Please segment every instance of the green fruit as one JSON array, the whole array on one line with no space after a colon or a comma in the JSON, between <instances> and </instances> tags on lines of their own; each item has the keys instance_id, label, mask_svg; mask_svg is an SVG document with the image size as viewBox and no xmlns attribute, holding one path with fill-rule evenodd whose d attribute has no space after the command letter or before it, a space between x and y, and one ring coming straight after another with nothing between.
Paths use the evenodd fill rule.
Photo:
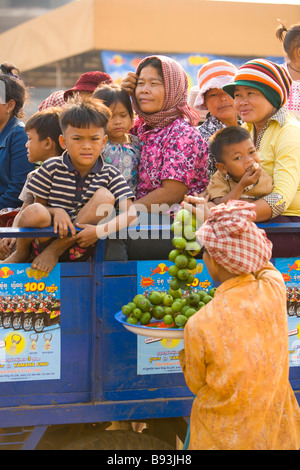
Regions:
<instances>
[{"instance_id":1,"label":"green fruit","mask_svg":"<svg viewBox=\"0 0 300 470\"><path fill-rule=\"evenodd\" d=\"M196 277L192 274L190 272L186 282L188 285L192 284L195 278Z\"/></svg>"},{"instance_id":2,"label":"green fruit","mask_svg":"<svg viewBox=\"0 0 300 470\"><path fill-rule=\"evenodd\" d=\"M164 316L163 319L164 323L168 325L172 324L174 320L173 319L172 315L168 314Z\"/></svg>"},{"instance_id":3,"label":"green fruit","mask_svg":"<svg viewBox=\"0 0 300 470\"><path fill-rule=\"evenodd\" d=\"M156 305L152 310L152 316L156 319L158 320L163 318L165 312L163 307L159 305Z\"/></svg>"},{"instance_id":4,"label":"green fruit","mask_svg":"<svg viewBox=\"0 0 300 470\"><path fill-rule=\"evenodd\" d=\"M186 255L180 254L175 258L175 264L179 269L186 268L188 264L188 259Z\"/></svg>"},{"instance_id":5,"label":"green fruit","mask_svg":"<svg viewBox=\"0 0 300 470\"><path fill-rule=\"evenodd\" d=\"M135 308L132 313L133 317L137 319L140 319L143 313L139 308Z\"/></svg>"},{"instance_id":6,"label":"green fruit","mask_svg":"<svg viewBox=\"0 0 300 470\"><path fill-rule=\"evenodd\" d=\"M173 265L169 267L168 271L169 275L173 277L177 275L178 269L179 268L175 265Z\"/></svg>"},{"instance_id":7,"label":"green fruit","mask_svg":"<svg viewBox=\"0 0 300 470\"><path fill-rule=\"evenodd\" d=\"M189 255L190 254L191 256L195 256L200 252L201 248L201 247L198 242L194 241L191 241L186 244L186 249Z\"/></svg>"},{"instance_id":8,"label":"green fruit","mask_svg":"<svg viewBox=\"0 0 300 470\"><path fill-rule=\"evenodd\" d=\"M195 231L192 225L186 225L184 228L183 234L185 238L189 241L193 241L197 238L196 237Z\"/></svg>"},{"instance_id":9,"label":"green fruit","mask_svg":"<svg viewBox=\"0 0 300 470\"><path fill-rule=\"evenodd\" d=\"M178 249L184 249L187 243L187 242L184 237L175 236L172 240L172 244Z\"/></svg>"},{"instance_id":10,"label":"green fruit","mask_svg":"<svg viewBox=\"0 0 300 470\"><path fill-rule=\"evenodd\" d=\"M134 297L133 302L137 305L139 301L145 299L145 296L142 294L138 294Z\"/></svg>"},{"instance_id":11,"label":"green fruit","mask_svg":"<svg viewBox=\"0 0 300 470\"><path fill-rule=\"evenodd\" d=\"M188 318L189 318L197 312L198 311L194 308L190 307L187 311L185 311L184 315Z\"/></svg>"},{"instance_id":12,"label":"green fruit","mask_svg":"<svg viewBox=\"0 0 300 470\"><path fill-rule=\"evenodd\" d=\"M183 234L183 227L181 222L175 221L171 226L171 230L174 234L174 236L182 236Z\"/></svg>"},{"instance_id":13,"label":"green fruit","mask_svg":"<svg viewBox=\"0 0 300 470\"><path fill-rule=\"evenodd\" d=\"M187 317L183 315L182 316L181 314L176 316L174 322L175 320L175 324L179 327L183 327L186 323L187 321Z\"/></svg>"},{"instance_id":14,"label":"green fruit","mask_svg":"<svg viewBox=\"0 0 300 470\"><path fill-rule=\"evenodd\" d=\"M190 309L192 308L188 305L186 305L184 306L183 307L181 311L181 312L184 316L186 312Z\"/></svg>"},{"instance_id":15,"label":"green fruit","mask_svg":"<svg viewBox=\"0 0 300 470\"><path fill-rule=\"evenodd\" d=\"M168 294L172 296L174 300L175 299L183 297L182 296L182 291L181 289L175 290L169 289Z\"/></svg>"},{"instance_id":16,"label":"green fruit","mask_svg":"<svg viewBox=\"0 0 300 470\"><path fill-rule=\"evenodd\" d=\"M204 302L206 304L211 301L213 297L209 295L207 295L202 298L202 302Z\"/></svg>"},{"instance_id":17,"label":"green fruit","mask_svg":"<svg viewBox=\"0 0 300 470\"><path fill-rule=\"evenodd\" d=\"M210 290L208 293L208 295L212 296L213 298L215 294L215 291L218 289L216 287L211 289Z\"/></svg>"},{"instance_id":18,"label":"green fruit","mask_svg":"<svg viewBox=\"0 0 300 470\"><path fill-rule=\"evenodd\" d=\"M137 307L141 310L143 311L141 312L145 312L149 311L149 310L151 306L151 302L146 298L143 299L145 300L140 300L137 305Z\"/></svg>"},{"instance_id":19,"label":"green fruit","mask_svg":"<svg viewBox=\"0 0 300 470\"><path fill-rule=\"evenodd\" d=\"M177 249L175 249L170 252L168 257L169 261L175 262L176 257L180 254L180 251Z\"/></svg>"},{"instance_id":20,"label":"green fruit","mask_svg":"<svg viewBox=\"0 0 300 470\"><path fill-rule=\"evenodd\" d=\"M128 317L126 321L128 324L134 324L134 325L138 323L138 319L134 317Z\"/></svg>"},{"instance_id":21,"label":"green fruit","mask_svg":"<svg viewBox=\"0 0 300 470\"><path fill-rule=\"evenodd\" d=\"M192 214L186 209L182 209L178 211L175 217L175 221L183 223L186 225L191 223L192 221Z\"/></svg>"},{"instance_id":22,"label":"green fruit","mask_svg":"<svg viewBox=\"0 0 300 470\"><path fill-rule=\"evenodd\" d=\"M153 305L157 305L161 303L162 301L162 297L161 293L156 291L153 291L149 294L148 299Z\"/></svg>"},{"instance_id":23,"label":"green fruit","mask_svg":"<svg viewBox=\"0 0 300 470\"><path fill-rule=\"evenodd\" d=\"M172 315L173 312L171 307L168 306L164 308L164 311L165 315Z\"/></svg>"},{"instance_id":24,"label":"green fruit","mask_svg":"<svg viewBox=\"0 0 300 470\"><path fill-rule=\"evenodd\" d=\"M176 312L180 312L181 311L183 307L182 308L182 303L177 301L176 301L172 304L171 308L174 313Z\"/></svg>"},{"instance_id":25,"label":"green fruit","mask_svg":"<svg viewBox=\"0 0 300 470\"><path fill-rule=\"evenodd\" d=\"M180 269L177 274L177 275L180 280L185 281L188 279L189 275L189 271L186 269Z\"/></svg>"},{"instance_id":26,"label":"green fruit","mask_svg":"<svg viewBox=\"0 0 300 470\"><path fill-rule=\"evenodd\" d=\"M199 295L195 293L191 294L190 294L187 299L187 303L191 306L193 306L197 307L199 303L200 299Z\"/></svg>"},{"instance_id":27,"label":"green fruit","mask_svg":"<svg viewBox=\"0 0 300 470\"><path fill-rule=\"evenodd\" d=\"M127 304L132 310L132 311L137 307L136 303L132 302L130 302Z\"/></svg>"},{"instance_id":28,"label":"green fruit","mask_svg":"<svg viewBox=\"0 0 300 470\"><path fill-rule=\"evenodd\" d=\"M173 297L169 294L164 294L162 298L162 302L165 307L170 306L173 302Z\"/></svg>"},{"instance_id":29,"label":"green fruit","mask_svg":"<svg viewBox=\"0 0 300 470\"><path fill-rule=\"evenodd\" d=\"M197 264L197 260L194 258L189 258L188 265L187 264L187 269L192 270L196 268Z\"/></svg>"},{"instance_id":30,"label":"green fruit","mask_svg":"<svg viewBox=\"0 0 300 470\"><path fill-rule=\"evenodd\" d=\"M151 314L148 312L144 312L141 318L140 317L140 322L142 325L146 325L150 322L151 318Z\"/></svg>"},{"instance_id":31,"label":"green fruit","mask_svg":"<svg viewBox=\"0 0 300 470\"><path fill-rule=\"evenodd\" d=\"M122 307L122 311L123 315L126 315L127 316L131 314L132 313L132 309L129 305L125 305Z\"/></svg>"},{"instance_id":32,"label":"green fruit","mask_svg":"<svg viewBox=\"0 0 300 470\"><path fill-rule=\"evenodd\" d=\"M208 295L206 291L202 290L200 291L198 291L197 294L199 295L200 299L201 301L203 297L207 295Z\"/></svg>"},{"instance_id":33,"label":"green fruit","mask_svg":"<svg viewBox=\"0 0 300 470\"><path fill-rule=\"evenodd\" d=\"M178 280L175 278L174 278L170 281L169 285L170 289L174 290L178 290L180 286L179 285Z\"/></svg>"},{"instance_id":34,"label":"green fruit","mask_svg":"<svg viewBox=\"0 0 300 470\"><path fill-rule=\"evenodd\" d=\"M200 301L199 304L198 308L200 309L204 307L206 304L204 302Z\"/></svg>"}]
</instances>

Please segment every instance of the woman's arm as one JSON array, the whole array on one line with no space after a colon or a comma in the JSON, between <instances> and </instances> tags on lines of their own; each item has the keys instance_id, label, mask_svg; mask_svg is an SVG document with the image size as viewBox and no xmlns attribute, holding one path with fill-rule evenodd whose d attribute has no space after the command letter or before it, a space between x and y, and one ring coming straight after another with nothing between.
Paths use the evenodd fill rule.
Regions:
<instances>
[{"instance_id":1,"label":"woman's arm","mask_svg":"<svg viewBox=\"0 0 300 470\"><path fill-rule=\"evenodd\" d=\"M149 193L145 196L135 201L135 204L142 205L146 207L148 212L156 213L160 212L158 206L164 204L171 206L182 201L188 189L188 187L183 183L179 181L173 180L162 180L162 187L156 189Z\"/></svg>"}]
</instances>

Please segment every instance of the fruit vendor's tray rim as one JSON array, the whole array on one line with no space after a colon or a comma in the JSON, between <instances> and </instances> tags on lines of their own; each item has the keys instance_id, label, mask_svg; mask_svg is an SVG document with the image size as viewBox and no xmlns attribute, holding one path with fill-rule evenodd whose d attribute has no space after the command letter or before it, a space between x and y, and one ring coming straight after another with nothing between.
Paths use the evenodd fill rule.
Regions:
<instances>
[{"instance_id":1,"label":"fruit vendor's tray rim","mask_svg":"<svg viewBox=\"0 0 300 470\"><path fill-rule=\"evenodd\" d=\"M156 338L167 339L183 339L184 335L184 328L177 328L159 327L159 324L163 325L165 323L162 321L158 321L154 319L147 325L135 324L137 325L127 323L126 319L127 317L120 311L115 314L115 319L123 325L127 330L137 335ZM153 326L150 324L153 323Z\"/></svg>"}]
</instances>

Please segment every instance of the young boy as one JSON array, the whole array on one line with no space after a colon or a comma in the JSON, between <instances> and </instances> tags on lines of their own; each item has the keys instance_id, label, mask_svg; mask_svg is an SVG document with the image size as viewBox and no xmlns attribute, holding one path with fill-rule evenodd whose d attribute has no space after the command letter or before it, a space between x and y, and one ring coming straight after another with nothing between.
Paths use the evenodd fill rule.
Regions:
<instances>
[{"instance_id":1,"label":"young boy","mask_svg":"<svg viewBox=\"0 0 300 470\"><path fill-rule=\"evenodd\" d=\"M28 183L28 189L35 195L35 202L22 211L18 223L18 227L47 227L52 225L59 238L36 241L32 239L18 239L18 247L16 252L6 259L7 263L20 263L29 261L32 247L34 252L32 267L49 273L59 261L69 261L73 259L87 259L91 254L97 240L128 226L137 217L132 201L134 197L124 178L116 168L103 162L101 154L107 142L106 126L111 114L108 108L96 99L86 98L71 102L63 108L60 117L60 123L62 134L59 139L61 147L66 149L62 156L49 159L42 165ZM121 213L104 224L97 225L103 218L112 213L115 205ZM78 234L75 227L82 229Z\"/></svg>"},{"instance_id":2,"label":"young boy","mask_svg":"<svg viewBox=\"0 0 300 470\"><path fill-rule=\"evenodd\" d=\"M209 200L216 204L225 203L232 199L250 199L254 200L259 199L271 193L273 186L272 178L261 168L259 158L255 147L247 130L239 126L233 126L222 129L214 134L210 141L209 148L216 161L217 172L211 177L209 185L206 189L209 196Z\"/></svg>"},{"instance_id":3,"label":"young boy","mask_svg":"<svg viewBox=\"0 0 300 470\"><path fill-rule=\"evenodd\" d=\"M211 208L211 214L197 232L198 241L204 248L203 259L212 278L220 284L212 301L189 319L184 330L184 340L185 350L180 352L180 358L187 385L195 396L191 414L189 450L298 450L300 446L300 409L289 381L289 351L285 285L282 275L269 261L272 255L272 246L264 231L259 229L254 222L256 216L254 204L234 200Z\"/></svg>"},{"instance_id":4,"label":"young boy","mask_svg":"<svg viewBox=\"0 0 300 470\"><path fill-rule=\"evenodd\" d=\"M59 120L60 108L53 107L41 112L37 112L28 119L25 125L25 129L28 139L26 143L28 161L36 164L45 162L48 159L55 156L61 155L63 151L59 143L59 138L61 131ZM22 211L30 204L34 203L34 195L27 189L27 185L33 175L38 169L32 171L28 174L27 179L21 192L19 198L23 203L20 209L20 211L15 218L13 224L14 227L18 226L18 219ZM16 238L5 238L0 241L0 255L1 259L5 259L10 253L15 246Z\"/></svg>"}]
</instances>

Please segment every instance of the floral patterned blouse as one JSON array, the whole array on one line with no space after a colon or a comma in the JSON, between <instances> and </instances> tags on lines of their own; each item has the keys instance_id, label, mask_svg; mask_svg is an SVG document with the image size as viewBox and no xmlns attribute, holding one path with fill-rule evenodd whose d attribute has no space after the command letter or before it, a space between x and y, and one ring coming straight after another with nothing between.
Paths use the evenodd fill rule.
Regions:
<instances>
[{"instance_id":1,"label":"floral patterned blouse","mask_svg":"<svg viewBox=\"0 0 300 470\"><path fill-rule=\"evenodd\" d=\"M163 180L176 180L185 184L188 188L187 194L199 193L205 189L208 183L207 174L207 163L208 155L207 144L201 137L198 131L181 117L179 117L166 127L162 128L149 129L145 123L140 121L138 126L131 131L136 132L141 145L141 159L139 168L136 198L139 199L154 190L161 187Z\"/></svg>"},{"instance_id":2,"label":"floral patterned blouse","mask_svg":"<svg viewBox=\"0 0 300 470\"><path fill-rule=\"evenodd\" d=\"M120 144L112 142L108 140L105 148L102 153L102 156L105 162L113 165L118 168L120 172L124 177L134 194L136 193L138 167L140 159L140 144L138 139L135 135L128 134L129 142Z\"/></svg>"}]
</instances>

